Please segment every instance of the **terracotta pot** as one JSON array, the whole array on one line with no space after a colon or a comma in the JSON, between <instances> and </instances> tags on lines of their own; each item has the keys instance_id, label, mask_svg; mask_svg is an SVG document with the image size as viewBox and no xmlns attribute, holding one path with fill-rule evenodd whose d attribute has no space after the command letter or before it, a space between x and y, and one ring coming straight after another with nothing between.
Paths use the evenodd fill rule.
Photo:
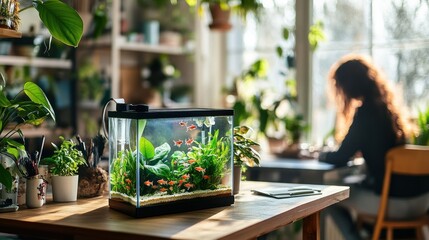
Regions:
<instances>
[{"instance_id":1,"label":"terracotta pot","mask_svg":"<svg viewBox=\"0 0 429 240\"><path fill-rule=\"evenodd\" d=\"M221 8L219 4L210 4L209 8L212 18L212 23L208 25L210 29L215 30L226 31L230 30L232 26L229 22L230 14L230 10L228 9L226 10Z\"/></svg>"}]
</instances>

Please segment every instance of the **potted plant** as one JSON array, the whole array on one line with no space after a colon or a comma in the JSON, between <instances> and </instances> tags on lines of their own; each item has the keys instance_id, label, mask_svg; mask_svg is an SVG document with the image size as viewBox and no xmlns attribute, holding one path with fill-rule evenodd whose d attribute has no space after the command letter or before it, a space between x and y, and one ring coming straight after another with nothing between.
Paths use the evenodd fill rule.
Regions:
<instances>
[{"instance_id":1,"label":"potted plant","mask_svg":"<svg viewBox=\"0 0 429 240\"><path fill-rule=\"evenodd\" d=\"M5 85L4 86L5 80L2 74L0 74L0 81L4 83L0 85L0 157L2 158L2 162L8 162L8 166L15 166L19 164L18 160L27 156L23 142L24 142L24 136L20 128L25 125L31 125L36 126L41 124L46 118L51 117L55 122L55 114L49 101L44 93L34 82L26 82L23 89L11 99L6 98ZM12 183L15 177L0 163L0 184L4 185L6 189L12 189ZM22 141L13 140L12 138L20 138Z\"/></svg>"},{"instance_id":2,"label":"potted plant","mask_svg":"<svg viewBox=\"0 0 429 240\"><path fill-rule=\"evenodd\" d=\"M244 172L247 167L251 167L258 166L260 161L260 155L253 147L259 146L259 144L250 139L249 136L251 132L251 128L244 126L235 126L234 129L234 140L233 144L234 150L234 165L233 174L234 180L233 191L236 195L239 191L239 185L241 178L242 172Z\"/></svg>"},{"instance_id":3,"label":"potted plant","mask_svg":"<svg viewBox=\"0 0 429 240\"><path fill-rule=\"evenodd\" d=\"M67 45L77 47L82 36L83 30L83 23L81 18L75 10L66 4L58 0L48 0L44 1L40 0L33 0L29 6L26 6L21 9L19 7L19 2L16 0L0 0L0 27L6 29L8 33L12 32L13 33L5 36L10 37L19 37L22 35L17 33L20 24L19 13L30 8L35 8L39 13L40 19L55 39L56 39Z\"/></svg>"},{"instance_id":4,"label":"potted plant","mask_svg":"<svg viewBox=\"0 0 429 240\"><path fill-rule=\"evenodd\" d=\"M78 192L78 196L87 198L90 197L101 196L106 189L108 178L107 172L97 164L100 162L107 140L104 136L98 135L91 139L90 144L86 144L79 136L76 136L78 142L77 145L77 149L82 152L84 158L86 162L86 164L79 167L78 173L79 177Z\"/></svg>"},{"instance_id":5,"label":"potted plant","mask_svg":"<svg viewBox=\"0 0 429 240\"><path fill-rule=\"evenodd\" d=\"M236 13L245 19L247 14L251 12L255 14L257 19L263 6L260 0L200 0L200 7L207 3L212 17L212 23L209 25L210 29L217 30L226 31L230 29L231 25L229 22L230 13L231 11ZM190 6L194 6L196 2L192 1L186 1Z\"/></svg>"},{"instance_id":6,"label":"potted plant","mask_svg":"<svg viewBox=\"0 0 429 240\"><path fill-rule=\"evenodd\" d=\"M73 142L73 140L66 140L64 137L60 136L61 143L60 147L59 147L53 143L52 144L55 149L52 156L44 159L44 163L50 165L50 171L52 175L52 184L53 200L56 202L68 202L77 200L78 180L78 172L79 166L86 164L85 160L81 151L76 147L76 143Z\"/></svg>"}]
</instances>

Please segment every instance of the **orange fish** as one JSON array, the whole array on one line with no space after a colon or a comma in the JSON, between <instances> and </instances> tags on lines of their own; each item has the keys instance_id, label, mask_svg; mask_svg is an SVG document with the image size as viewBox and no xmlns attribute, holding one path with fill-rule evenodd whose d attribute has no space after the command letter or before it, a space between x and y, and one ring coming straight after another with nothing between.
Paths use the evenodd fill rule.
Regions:
<instances>
[{"instance_id":1,"label":"orange fish","mask_svg":"<svg viewBox=\"0 0 429 240\"><path fill-rule=\"evenodd\" d=\"M190 175L188 174L186 174L182 176L183 177L181 178L186 180L190 178Z\"/></svg>"},{"instance_id":2,"label":"orange fish","mask_svg":"<svg viewBox=\"0 0 429 240\"><path fill-rule=\"evenodd\" d=\"M187 127L187 131L191 131L196 129L197 127L197 126L193 124Z\"/></svg>"},{"instance_id":3,"label":"orange fish","mask_svg":"<svg viewBox=\"0 0 429 240\"><path fill-rule=\"evenodd\" d=\"M128 186L125 186L127 190L130 190L130 186L126 185Z\"/></svg>"},{"instance_id":4,"label":"orange fish","mask_svg":"<svg viewBox=\"0 0 429 240\"><path fill-rule=\"evenodd\" d=\"M171 186L175 184L176 182L171 180L172 181L170 181L167 183Z\"/></svg>"},{"instance_id":5,"label":"orange fish","mask_svg":"<svg viewBox=\"0 0 429 240\"><path fill-rule=\"evenodd\" d=\"M204 174L203 179L204 179L208 180L210 177L211 176L205 175Z\"/></svg>"},{"instance_id":6,"label":"orange fish","mask_svg":"<svg viewBox=\"0 0 429 240\"><path fill-rule=\"evenodd\" d=\"M186 140L185 143L185 144L189 146L190 145L194 142L194 139L192 138L190 138Z\"/></svg>"},{"instance_id":7,"label":"orange fish","mask_svg":"<svg viewBox=\"0 0 429 240\"><path fill-rule=\"evenodd\" d=\"M196 160L195 159L191 159L187 161L189 162L187 163L192 164L196 162Z\"/></svg>"},{"instance_id":8,"label":"orange fish","mask_svg":"<svg viewBox=\"0 0 429 240\"><path fill-rule=\"evenodd\" d=\"M159 187L157 185L153 185L152 188L153 189L157 189Z\"/></svg>"},{"instance_id":9,"label":"orange fish","mask_svg":"<svg viewBox=\"0 0 429 240\"><path fill-rule=\"evenodd\" d=\"M173 140L175 146L179 147L183 144L183 140L180 140L180 139L176 141Z\"/></svg>"},{"instance_id":10,"label":"orange fish","mask_svg":"<svg viewBox=\"0 0 429 240\"><path fill-rule=\"evenodd\" d=\"M153 182L152 182L148 180L144 182L144 185L149 186L153 185Z\"/></svg>"},{"instance_id":11,"label":"orange fish","mask_svg":"<svg viewBox=\"0 0 429 240\"><path fill-rule=\"evenodd\" d=\"M161 188L160 191L163 192L167 191L167 189L165 188Z\"/></svg>"},{"instance_id":12,"label":"orange fish","mask_svg":"<svg viewBox=\"0 0 429 240\"><path fill-rule=\"evenodd\" d=\"M178 186L181 186L183 184L184 180L179 180L178 182Z\"/></svg>"},{"instance_id":13,"label":"orange fish","mask_svg":"<svg viewBox=\"0 0 429 240\"><path fill-rule=\"evenodd\" d=\"M162 179L161 179L157 181L160 185L164 185L167 184L167 181L166 181Z\"/></svg>"},{"instance_id":14,"label":"orange fish","mask_svg":"<svg viewBox=\"0 0 429 240\"><path fill-rule=\"evenodd\" d=\"M131 184L131 180L130 179L126 179L125 181L127 184Z\"/></svg>"},{"instance_id":15,"label":"orange fish","mask_svg":"<svg viewBox=\"0 0 429 240\"><path fill-rule=\"evenodd\" d=\"M195 167L195 170L199 172L205 172L205 169L201 167Z\"/></svg>"},{"instance_id":16,"label":"orange fish","mask_svg":"<svg viewBox=\"0 0 429 240\"><path fill-rule=\"evenodd\" d=\"M188 190L193 187L193 184L189 183L187 183L184 185L187 189Z\"/></svg>"},{"instance_id":17,"label":"orange fish","mask_svg":"<svg viewBox=\"0 0 429 240\"><path fill-rule=\"evenodd\" d=\"M182 121L179 122L179 125L183 127L186 127L187 125L187 123L182 120Z\"/></svg>"}]
</instances>

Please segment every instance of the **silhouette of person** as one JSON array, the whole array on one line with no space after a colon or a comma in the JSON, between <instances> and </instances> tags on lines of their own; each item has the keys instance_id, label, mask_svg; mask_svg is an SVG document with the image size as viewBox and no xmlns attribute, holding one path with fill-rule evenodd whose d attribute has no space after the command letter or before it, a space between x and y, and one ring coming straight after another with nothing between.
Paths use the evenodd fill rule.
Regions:
<instances>
[{"instance_id":1,"label":"silhouette of person","mask_svg":"<svg viewBox=\"0 0 429 240\"><path fill-rule=\"evenodd\" d=\"M369 57L361 55L346 55L332 66L328 77L335 92L336 101L340 123L344 123L336 131L342 140L338 150L330 152L322 152L319 157L320 161L331 163L337 166L345 166L357 153L364 158L366 166L366 177L362 182L351 186L350 197L343 205L359 213L377 214L385 169L385 156L388 150L396 146L405 144L410 132L410 126L407 122L405 112L394 99L398 98L389 87L388 81L380 69L375 66ZM390 199L388 217L399 219L413 217L424 214L429 208L429 177L423 176L409 176L393 175L391 182Z\"/></svg>"}]
</instances>

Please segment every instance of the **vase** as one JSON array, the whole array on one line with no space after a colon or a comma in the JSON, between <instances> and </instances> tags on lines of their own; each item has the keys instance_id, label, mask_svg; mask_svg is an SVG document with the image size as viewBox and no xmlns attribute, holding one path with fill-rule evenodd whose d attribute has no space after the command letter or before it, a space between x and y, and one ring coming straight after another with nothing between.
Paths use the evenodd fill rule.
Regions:
<instances>
[{"instance_id":1,"label":"vase","mask_svg":"<svg viewBox=\"0 0 429 240\"><path fill-rule=\"evenodd\" d=\"M240 190L241 176L242 176L241 165L234 165L233 168L233 193L234 195L238 194Z\"/></svg>"},{"instance_id":2,"label":"vase","mask_svg":"<svg viewBox=\"0 0 429 240\"><path fill-rule=\"evenodd\" d=\"M26 180L26 204L28 208L37 208L43 206L44 203L46 198L46 184L44 180L38 176L34 177Z\"/></svg>"},{"instance_id":3,"label":"vase","mask_svg":"<svg viewBox=\"0 0 429 240\"><path fill-rule=\"evenodd\" d=\"M52 176L52 188L53 200L56 202L70 202L75 201L77 200L78 180L78 175L73 175L75 176Z\"/></svg>"}]
</instances>

